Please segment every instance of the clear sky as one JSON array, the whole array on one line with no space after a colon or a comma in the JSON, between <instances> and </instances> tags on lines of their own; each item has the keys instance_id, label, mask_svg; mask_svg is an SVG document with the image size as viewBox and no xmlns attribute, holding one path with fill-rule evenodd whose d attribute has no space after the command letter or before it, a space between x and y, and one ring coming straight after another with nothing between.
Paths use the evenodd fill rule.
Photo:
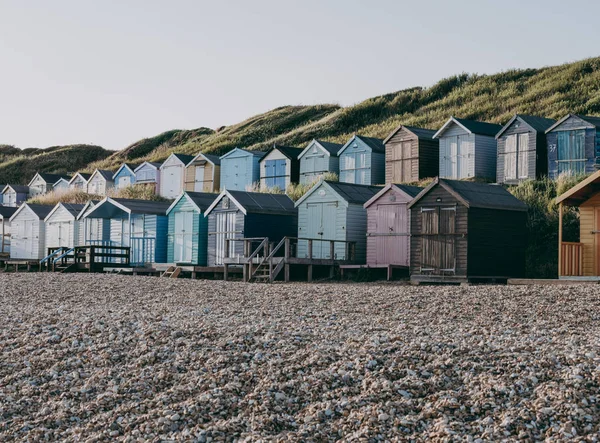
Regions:
<instances>
[{"instance_id":1,"label":"clear sky","mask_svg":"<svg viewBox=\"0 0 600 443\"><path fill-rule=\"evenodd\" d=\"M339 103L346 106L373 96L419 85L427 86L444 77L463 72L484 74L508 69L552 65L600 55L600 0L556 1L552 0L375 0L367 1L343 0L248 0L244 1L160 0L0 0L0 142L24 148L76 143L92 143L118 150L137 140L174 128L216 127L232 124L258 113L286 104Z\"/></svg>"}]
</instances>

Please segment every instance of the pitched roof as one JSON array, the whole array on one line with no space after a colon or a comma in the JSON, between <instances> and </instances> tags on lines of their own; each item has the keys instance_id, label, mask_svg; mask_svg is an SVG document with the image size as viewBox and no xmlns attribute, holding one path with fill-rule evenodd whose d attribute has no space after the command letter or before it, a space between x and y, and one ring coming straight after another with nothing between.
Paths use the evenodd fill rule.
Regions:
<instances>
[{"instance_id":1,"label":"pitched roof","mask_svg":"<svg viewBox=\"0 0 600 443\"><path fill-rule=\"evenodd\" d=\"M586 201L600 191L600 171L595 172L556 198L556 203L563 203L569 206L577 206Z\"/></svg>"},{"instance_id":2,"label":"pitched roof","mask_svg":"<svg viewBox=\"0 0 600 443\"><path fill-rule=\"evenodd\" d=\"M600 128L600 117L590 116L584 116L576 114L569 114L564 117L560 119L550 127L546 130L546 134L556 128L569 118L574 117L578 118L597 128Z\"/></svg>"},{"instance_id":3,"label":"pitched roof","mask_svg":"<svg viewBox=\"0 0 600 443\"><path fill-rule=\"evenodd\" d=\"M314 141L321 145L324 149L331 153L332 155L337 156L338 151L344 146L340 144L339 144L315 139Z\"/></svg>"},{"instance_id":4,"label":"pitched roof","mask_svg":"<svg viewBox=\"0 0 600 443\"><path fill-rule=\"evenodd\" d=\"M471 133L482 135L495 137L498 132L502 129L501 125L484 122L465 119L458 118L451 116L446 123L434 134L434 138L440 137L450 125L453 123L457 124L467 131Z\"/></svg>"},{"instance_id":5,"label":"pitched roof","mask_svg":"<svg viewBox=\"0 0 600 443\"><path fill-rule=\"evenodd\" d=\"M207 210L205 214L209 213L218 203L223 197L227 196L232 199L235 203L245 214L252 213L257 213L277 215L294 215L296 211L293 201L286 194L276 194L260 193L232 190L223 190Z\"/></svg>"},{"instance_id":6,"label":"pitched roof","mask_svg":"<svg viewBox=\"0 0 600 443\"><path fill-rule=\"evenodd\" d=\"M56 174L41 173L37 174L47 183L53 184L60 180L62 178L68 181L71 178L66 175Z\"/></svg>"},{"instance_id":7,"label":"pitched roof","mask_svg":"<svg viewBox=\"0 0 600 443\"><path fill-rule=\"evenodd\" d=\"M394 129L383 141L384 145L386 143L403 128L412 133L419 138L432 140L434 135L435 135L436 131L434 130L412 126L404 125L400 125Z\"/></svg>"},{"instance_id":8,"label":"pitched roof","mask_svg":"<svg viewBox=\"0 0 600 443\"><path fill-rule=\"evenodd\" d=\"M88 205L84 204L59 203L60 202L56 204L45 218L46 220L51 217L54 212L60 207L64 207L74 218L77 218L81 212Z\"/></svg>"},{"instance_id":9,"label":"pitched roof","mask_svg":"<svg viewBox=\"0 0 600 443\"><path fill-rule=\"evenodd\" d=\"M225 158L237 151L240 151L258 157L259 159L265 156L267 152L263 151L249 150L236 147L223 155L219 157L221 159Z\"/></svg>"},{"instance_id":10,"label":"pitched roof","mask_svg":"<svg viewBox=\"0 0 600 443\"><path fill-rule=\"evenodd\" d=\"M89 181L89 178L90 180L92 174L86 173L77 172L77 173L73 175L69 181L69 183L70 183L75 180L76 177L79 176L85 180L85 181Z\"/></svg>"},{"instance_id":11,"label":"pitched roof","mask_svg":"<svg viewBox=\"0 0 600 443\"><path fill-rule=\"evenodd\" d=\"M382 186L363 185L328 181L323 181L328 185L345 200L350 203L363 204L370 199L382 189Z\"/></svg>"},{"instance_id":12,"label":"pitched roof","mask_svg":"<svg viewBox=\"0 0 600 443\"><path fill-rule=\"evenodd\" d=\"M452 194L466 206L470 208L496 209L500 210L527 211L527 205L518 199L500 185L456 180L451 180L437 178L414 198L408 206L410 208L433 188L438 185L442 186Z\"/></svg>"},{"instance_id":13,"label":"pitched roof","mask_svg":"<svg viewBox=\"0 0 600 443\"><path fill-rule=\"evenodd\" d=\"M343 145L337 153L338 156L342 154L352 143L355 139L359 139L369 147L370 147L372 151L380 153L385 153L385 145L383 144L383 140L375 138L370 137L366 137L358 135L354 135L350 140Z\"/></svg>"},{"instance_id":14,"label":"pitched roof","mask_svg":"<svg viewBox=\"0 0 600 443\"><path fill-rule=\"evenodd\" d=\"M108 198L108 202L115 202L124 207L127 208L128 212L135 214L142 214L165 215L171 203L169 202L162 202L145 200L116 198Z\"/></svg>"},{"instance_id":15,"label":"pitched roof","mask_svg":"<svg viewBox=\"0 0 600 443\"><path fill-rule=\"evenodd\" d=\"M190 155L183 154L177 153L173 153L172 155L179 159L184 165L186 165L194 159L194 156Z\"/></svg>"},{"instance_id":16,"label":"pitched roof","mask_svg":"<svg viewBox=\"0 0 600 443\"><path fill-rule=\"evenodd\" d=\"M185 191L177 197L169 207L166 213L169 214L177 205L182 198L187 197L196 207L203 214L211 205L215 201L219 194L211 193L195 192L191 192Z\"/></svg>"},{"instance_id":17,"label":"pitched roof","mask_svg":"<svg viewBox=\"0 0 600 443\"><path fill-rule=\"evenodd\" d=\"M27 203L22 206L30 207L29 208L41 219L45 219L47 215L51 212L54 207L55 206L49 205L33 204Z\"/></svg>"},{"instance_id":18,"label":"pitched roof","mask_svg":"<svg viewBox=\"0 0 600 443\"><path fill-rule=\"evenodd\" d=\"M18 208L5 206L0 205L0 218L9 219L16 212Z\"/></svg>"},{"instance_id":19,"label":"pitched roof","mask_svg":"<svg viewBox=\"0 0 600 443\"><path fill-rule=\"evenodd\" d=\"M23 185L21 185L7 184L3 190L3 191L7 188L11 188L14 192L19 193L29 193L29 186Z\"/></svg>"},{"instance_id":20,"label":"pitched roof","mask_svg":"<svg viewBox=\"0 0 600 443\"><path fill-rule=\"evenodd\" d=\"M536 131L544 133L547 129L557 122L554 120L541 117L523 114L515 114L502 128L494 137L499 138L518 118L524 122L529 126Z\"/></svg>"},{"instance_id":21,"label":"pitched roof","mask_svg":"<svg viewBox=\"0 0 600 443\"><path fill-rule=\"evenodd\" d=\"M293 160L297 160L298 156L302 153L303 149L304 148L291 147L287 146L275 145L273 147L266 152L265 156L274 150L278 150L280 152L287 158Z\"/></svg>"},{"instance_id":22,"label":"pitched roof","mask_svg":"<svg viewBox=\"0 0 600 443\"><path fill-rule=\"evenodd\" d=\"M186 166L186 167L197 161L201 157L205 159L205 161L207 161L215 165L220 165L220 157L212 154L198 153L197 155L193 157L193 158Z\"/></svg>"},{"instance_id":23,"label":"pitched roof","mask_svg":"<svg viewBox=\"0 0 600 443\"><path fill-rule=\"evenodd\" d=\"M96 172L101 175L104 179L108 181L112 181L113 179L113 172L108 170L95 169L93 176Z\"/></svg>"},{"instance_id":24,"label":"pitched roof","mask_svg":"<svg viewBox=\"0 0 600 443\"><path fill-rule=\"evenodd\" d=\"M399 188L409 195L413 197L416 197L424 188L422 187L410 185L402 184L393 184L398 188Z\"/></svg>"},{"instance_id":25,"label":"pitched roof","mask_svg":"<svg viewBox=\"0 0 600 443\"><path fill-rule=\"evenodd\" d=\"M362 205L367 208L377 201L379 200L379 198L392 188L398 188L402 192L406 194L409 198L413 198L420 193L424 189L421 187L402 184L387 184L381 188L377 194L376 194L366 202Z\"/></svg>"},{"instance_id":26,"label":"pitched roof","mask_svg":"<svg viewBox=\"0 0 600 443\"><path fill-rule=\"evenodd\" d=\"M145 161L135 168L134 172L136 172L140 169L145 165L147 164L153 166L155 169L159 169L161 165L161 163L155 162L151 162Z\"/></svg>"}]
</instances>

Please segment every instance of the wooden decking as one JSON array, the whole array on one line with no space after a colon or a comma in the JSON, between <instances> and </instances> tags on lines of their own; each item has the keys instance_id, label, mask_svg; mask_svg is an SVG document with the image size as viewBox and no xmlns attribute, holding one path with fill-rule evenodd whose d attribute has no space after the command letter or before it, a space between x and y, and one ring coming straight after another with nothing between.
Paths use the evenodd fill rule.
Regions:
<instances>
[{"instance_id":1,"label":"wooden decking","mask_svg":"<svg viewBox=\"0 0 600 443\"><path fill-rule=\"evenodd\" d=\"M347 271L365 269L365 270L374 269L385 269L387 272L387 280L390 281L393 279L393 270L400 270L405 271L408 277L409 266L390 264L367 265L351 264L343 264L339 266L342 279Z\"/></svg>"}]
</instances>

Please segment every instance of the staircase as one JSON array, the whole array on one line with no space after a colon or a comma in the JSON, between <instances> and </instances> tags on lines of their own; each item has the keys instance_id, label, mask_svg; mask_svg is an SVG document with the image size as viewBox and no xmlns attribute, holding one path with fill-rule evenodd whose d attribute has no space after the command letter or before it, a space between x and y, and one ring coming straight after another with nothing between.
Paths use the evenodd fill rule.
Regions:
<instances>
[{"instance_id":1,"label":"staircase","mask_svg":"<svg viewBox=\"0 0 600 443\"><path fill-rule=\"evenodd\" d=\"M285 243L286 239L285 236L260 262L256 268L250 274L248 281L253 282L273 283L282 269L285 263L284 257L275 257L275 255L282 247ZM268 237L265 241L265 245L268 245ZM254 252L257 253L261 246Z\"/></svg>"},{"instance_id":2,"label":"staircase","mask_svg":"<svg viewBox=\"0 0 600 443\"><path fill-rule=\"evenodd\" d=\"M168 269L161 274L161 277L172 278L178 278L182 270L181 267L175 266L170 266Z\"/></svg>"}]
</instances>

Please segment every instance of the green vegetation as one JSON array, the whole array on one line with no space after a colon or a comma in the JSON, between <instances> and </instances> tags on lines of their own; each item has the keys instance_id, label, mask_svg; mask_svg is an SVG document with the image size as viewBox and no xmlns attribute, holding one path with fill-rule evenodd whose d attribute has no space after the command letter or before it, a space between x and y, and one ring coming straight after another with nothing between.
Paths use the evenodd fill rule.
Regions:
<instances>
[{"instance_id":1,"label":"green vegetation","mask_svg":"<svg viewBox=\"0 0 600 443\"><path fill-rule=\"evenodd\" d=\"M23 184L28 184L37 172L42 172L69 175L79 170L86 168L90 163L107 157L111 152L98 146L90 145L72 145L66 146L51 147L46 149L33 149L19 150L13 147L0 146L0 183Z\"/></svg>"}]
</instances>

